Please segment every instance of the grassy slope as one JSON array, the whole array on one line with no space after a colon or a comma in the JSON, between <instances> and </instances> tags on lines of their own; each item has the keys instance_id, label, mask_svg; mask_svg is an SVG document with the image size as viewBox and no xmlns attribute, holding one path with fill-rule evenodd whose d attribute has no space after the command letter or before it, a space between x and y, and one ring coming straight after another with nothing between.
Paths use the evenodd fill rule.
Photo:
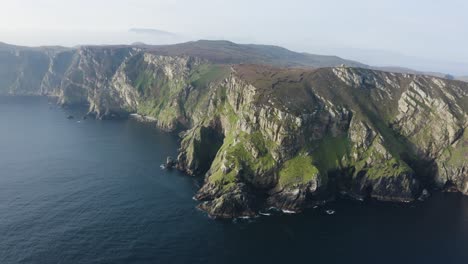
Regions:
<instances>
[{"instance_id":1,"label":"grassy slope","mask_svg":"<svg viewBox=\"0 0 468 264\"><path fill-rule=\"evenodd\" d=\"M293 186L299 184L307 183L317 178L319 174L319 170L313 165L312 157L311 157L302 153L295 157L285 162L279 172L279 182L280 186L284 187Z\"/></svg>"},{"instance_id":2,"label":"grassy slope","mask_svg":"<svg viewBox=\"0 0 468 264\"><path fill-rule=\"evenodd\" d=\"M352 66L365 67L366 65L353 61L347 60L334 56L315 55L311 54L294 52L281 47L265 45L252 45L238 44L227 41L221 41L199 40L201 41L190 42L172 45L150 46L144 47L148 50L157 54L177 56L183 55L194 56L206 59L216 63L229 64L249 63L292 67L322 67L337 66L343 64Z\"/></svg>"},{"instance_id":3,"label":"grassy slope","mask_svg":"<svg viewBox=\"0 0 468 264\"><path fill-rule=\"evenodd\" d=\"M454 147L455 146L450 146L450 147L446 149L444 154L449 157L450 157L447 162L450 166L459 167L467 163L468 157L468 130L465 130L459 143Z\"/></svg>"}]
</instances>

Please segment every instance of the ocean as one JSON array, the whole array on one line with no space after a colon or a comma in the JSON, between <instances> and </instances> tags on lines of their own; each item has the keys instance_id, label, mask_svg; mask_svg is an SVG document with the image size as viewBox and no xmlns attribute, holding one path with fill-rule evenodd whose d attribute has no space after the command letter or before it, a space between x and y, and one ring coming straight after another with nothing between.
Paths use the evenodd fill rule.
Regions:
<instances>
[{"instance_id":1,"label":"ocean","mask_svg":"<svg viewBox=\"0 0 468 264\"><path fill-rule=\"evenodd\" d=\"M341 199L300 214L280 214L249 219L211 220L205 213L196 209L197 202L192 199L204 179L200 177L189 177L175 170L163 170L160 166L168 156L176 156L179 143L177 135L160 131L150 124L131 120L106 120L82 119L85 109L61 109L44 97L0 97L0 263L204 263L443 263L468 263L468 197L451 193L434 193L427 201L407 204L381 203L373 201L361 202ZM326 210L333 210L335 214L328 214Z\"/></svg>"}]
</instances>

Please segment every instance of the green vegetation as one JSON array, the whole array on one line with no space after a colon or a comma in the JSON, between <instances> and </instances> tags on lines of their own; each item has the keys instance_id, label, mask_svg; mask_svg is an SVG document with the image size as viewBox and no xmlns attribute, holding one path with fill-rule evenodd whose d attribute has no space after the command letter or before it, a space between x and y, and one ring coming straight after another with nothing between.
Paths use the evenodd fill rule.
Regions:
<instances>
[{"instance_id":1,"label":"green vegetation","mask_svg":"<svg viewBox=\"0 0 468 264\"><path fill-rule=\"evenodd\" d=\"M347 156L350 151L350 143L348 137L345 135L337 137L325 136L322 140L314 141L312 144L313 151L312 156L318 169L320 170L321 174L325 175L329 172L343 167L342 161L343 157Z\"/></svg>"},{"instance_id":2,"label":"green vegetation","mask_svg":"<svg viewBox=\"0 0 468 264\"><path fill-rule=\"evenodd\" d=\"M238 117L237 115L229 104L224 104L224 107L222 111L223 114L228 117L228 119L231 125L233 125L238 121Z\"/></svg>"},{"instance_id":3,"label":"green vegetation","mask_svg":"<svg viewBox=\"0 0 468 264\"><path fill-rule=\"evenodd\" d=\"M236 182L237 180L237 171L233 170L226 174L225 174L220 170L218 170L210 176L210 182L215 183L218 185L227 186Z\"/></svg>"},{"instance_id":4,"label":"green vegetation","mask_svg":"<svg viewBox=\"0 0 468 264\"><path fill-rule=\"evenodd\" d=\"M412 174L413 170L405 163L394 158L384 162L380 162L375 164L367 170L366 176L370 179L378 179L384 177L397 177L401 175L405 175Z\"/></svg>"},{"instance_id":5,"label":"green vegetation","mask_svg":"<svg viewBox=\"0 0 468 264\"><path fill-rule=\"evenodd\" d=\"M195 69L192 73L189 78L190 82L193 86L198 88L203 87L207 87L210 83L214 82L219 81L226 77L229 72L228 66L224 65L206 64L202 64Z\"/></svg>"},{"instance_id":6,"label":"green vegetation","mask_svg":"<svg viewBox=\"0 0 468 264\"><path fill-rule=\"evenodd\" d=\"M460 141L456 147L454 147L450 146L444 153L444 155L448 155L450 158L448 160L448 164L452 166L459 167L460 167L467 163L468 159L468 131L466 130L465 130L461 140Z\"/></svg>"},{"instance_id":7,"label":"green vegetation","mask_svg":"<svg viewBox=\"0 0 468 264\"><path fill-rule=\"evenodd\" d=\"M459 104L460 104L462 108L465 112L468 111L468 96L465 96L460 99L459 100Z\"/></svg>"},{"instance_id":8,"label":"green vegetation","mask_svg":"<svg viewBox=\"0 0 468 264\"><path fill-rule=\"evenodd\" d=\"M214 172L209 181L224 184L234 181L237 173L242 170L244 174L254 175L263 172L268 172L275 168L276 162L271 155L271 151L274 147L276 145L272 142L263 138L263 135L259 132L249 134L242 132L237 136L233 135L232 133L225 138L223 144L216 157L212 168L216 168L215 174ZM227 165L231 167L231 171L225 175L221 170L221 155L225 155ZM255 158L253 152L258 153Z\"/></svg>"},{"instance_id":9,"label":"green vegetation","mask_svg":"<svg viewBox=\"0 0 468 264\"><path fill-rule=\"evenodd\" d=\"M308 156L304 154L299 154L299 155L285 162L279 173L279 184L284 187L289 186L293 186L297 184L301 184L309 182L317 178L319 174L319 170L313 165L312 157Z\"/></svg>"},{"instance_id":10,"label":"green vegetation","mask_svg":"<svg viewBox=\"0 0 468 264\"><path fill-rule=\"evenodd\" d=\"M239 160L251 173L255 173L261 171L265 172L273 169L276 163L271 154L270 149L274 148L274 143L268 140L264 139L263 135L259 132L255 132L251 134L241 133L238 138L239 142L235 146L230 149L228 153L234 158ZM252 153L254 151L258 152L256 159Z\"/></svg>"},{"instance_id":11,"label":"green vegetation","mask_svg":"<svg viewBox=\"0 0 468 264\"><path fill-rule=\"evenodd\" d=\"M194 113L198 113L201 111L207 111L209 100L209 89L207 89L209 84L220 80L227 75L229 69L227 66L219 65L203 64L192 69L188 79L182 78L182 76L177 76L173 79L169 80L162 71L150 71L142 69L135 74L135 80L133 84L142 96L143 100L141 100L137 110L138 113L156 118L162 126L171 126L175 124L177 119L184 116L189 112L192 117ZM189 83L195 87L185 99L182 93ZM225 88L219 88L216 90L222 90Z\"/></svg>"},{"instance_id":12,"label":"green vegetation","mask_svg":"<svg viewBox=\"0 0 468 264\"><path fill-rule=\"evenodd\" d=\"M145 94L152 86L155 79L152 73L150 73L146 71L140 71L138 75L135 82L134 81L134 86L140 94Z\"/></svg>"},{"instance_id":13,"label":"green vegetation","mask_svg":"<svg viewBox=\"0 0 468 264\"><path fill-rule=\"evenodd\" d=\"M183 112L181 103L175 103L179 100L178 95L185 84L181 81L170 81L166 78L162 76L158 77L158 75L153 78L149 74L142 74L137 77L137 83L140 93L143 92L145 99L141 100L137 110L138 113L156 118L163 126L171 125Z\"/></svg>"},{"instance_id":14,"label":"green vegetation","mask_svg":"<svg viewBox=\"0 0 468 264\"><path fill-rule=\"evenodd\" d=\"M389 127L388 122L392 121L391 115L384 112L379 115L378 108L369 105L369 102L373 102L369 97L367 101L365 96L356 98L359 103L359 107L362 111L363 116L361 116L362 119L369 121L370 125L382 136L384 140L383 143L386 148L392 155L394 157L401 159L401 154L410 155L411 159L414 156L411 149L410 150L408 146L403 138L399 135L391 128Z\"/></svg>"},{"instance_id":15,"label":"green vegetation","mask_svg":"<svg viewBox=\"0 0 468 264\"><path fill-rule=\"evenodd\" d=\"M355 168L355 172L354 177L360 172L365 171L366 175L369 179L376 179L384 177L396 177L400 175L413 173L413 169L408 166L407 163L396 157L394 157L388 160L380 152L376 150L374 145L371 145L363 154L358 162L350 164L350 166ZM369 158L373 159L375 161L369 168L367 163Z\"/></svg>"}]
</instances>

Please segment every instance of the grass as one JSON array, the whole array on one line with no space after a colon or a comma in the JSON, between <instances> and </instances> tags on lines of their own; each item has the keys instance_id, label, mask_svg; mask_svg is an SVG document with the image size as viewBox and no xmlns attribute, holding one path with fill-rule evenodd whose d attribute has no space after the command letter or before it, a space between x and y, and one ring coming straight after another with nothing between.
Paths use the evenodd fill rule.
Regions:
<instances>
[{"instance_id":1,"label":"grass","mask_svg":"<svg viewBox=\"0 0 468 264\"><path fill-rule=\"evenodd\" d=\"M237 178L240 171L245 174L255 175L260 172L268 172L275 168L276 163L271 154L274 143L264 139L260 132L256 132L252 134L242 133L236 136L232 133L225 137L223 144L214 161L212 167L215 171L209 178L210 182L221 184L225 184L233 182ZM231 167L231 171L225 175L221 170L222 162L227 162L227 165ZM251 152L247 150L247 147L252 148L256 148L255 151L257 151L259 156L256 159ZM222 161L220 156L225 155L227 161Z\"/></svg>"},{"instance_id":2,"label":"grass","mask_svg":"<svg viewBox=\"0 0 468 264\"><path fill-rule=\"evenodd\" d=\"M445 151L450 153L450 157L447 164L458 167L459 166L463 166L466 162L467 164L468 156L468 130L465 130L461 140L455 148L451 146Z\"/></svg>"},{"instance_id":3,"label":"grass","mask_svg":"<svg viewBox=\"0 0 468 264\"><path fill-rule=\"evenodd\" d=\"M337 137L326 136L322 139L318 141L313 142L312 144L314 148L312 155L316 165L322 174L326 174L330 171L342 168L344 164L341 164L342 159L349 154L350 150L350 143L348 137L345 135Z\"/></svg>"},{"instance_id":4,"label":"grass","mask_svg":"<svg viewBox=\"0 0 468 264\"><path fill-rule=\"evenodd\" d=\"M140 94L145 94L152 86L155 79L153 75L150 73L146 71L143 71L139 73L135 82L134 85L137 90Z\"/></svg>"},{"instance_id":5,"label":"grass","mask_svg":"<svg viewBox=\"0 0 468 264\"><path fill-rule=\"evenodd\" d=\"M277 164L271 155L269 148L273 147L273 143L265 140L260 132L255 132L251 134L241 133L237 139L238 143L233 146L228 151L229 156L235 159L244 165L245 169L253 173L260 171L267 171L271 169ZM247 146L253 150L257 151L259 156L256 159L251 152L246 149Z\"/></svg>"},{"instance_id":6,"label":"grass","mask_svg":"<svg viewBox=\"0 0 468 264\"><path fill-rule=\"evenodd\" d=\"M210 176L210 182L215 183L218 185L226 185L237 182L236 181L237 171L234 170L229 172L230 173L225 174L220 170L218 170Z\"/></svg>"},{"instance_id":7,"label":"grass","mask_svg":"<svg viewBox=\"0 0 468 264\"><path fill-rule=\"evenodd\" d=\"M225 114L228 118L229 122L231 125L235 125L239 119L237 115L234 111L234 110L229 104L225 104L223 110L224 116Z\"/></svg>"},{"instance_id":8,"label":"grass","mask_svg":"<svg viewBox=\"0 0 468 264\"><path fill-rule=\"evenodd\" d=\"M378 163L368 169L366 174L367 178L372 179L377 179L385 177L397 177L401 175L410 174L414 171L405 163L398 160L394 158L391 159L382 163Z\"/></svg>"},{"instance_id":9,"label":"grass","mask_svg":"<svg viewBox=\"0 0 468 264\"><path fill-rule=\"evenodd\" d=\"M210 83L217 82L226 76L230 69L226 66L220 65L203 64L194 68L188 79L182 78L170 80L161 72L149 72L143 69L137 73L133 84L143 98L138 107L137 112L141 114L151 116L157 119L163 124L170 124L175 122L178 117L183 116L187 113L192 116L195 113L206 112L209 100L209 89L207 89ZM180 94L189 83L195 88L186 99ZM221 90L226 88L221 87L216 90Z\"/></svg>"},{"instance_id":10,"label":"grass","mask_svg":"<svg viewBox=\"0 0 468 264\"><path fill-rule=\"evenodd\" d=\"M279 184L284 187L297 185L309 182L317 178L319 174L319 170L313 165L312 157L304 154L299 154L299 155L285 162L279 173Z\"/></svg>"},{"instance_id":11,"label":"grass","mask_svg":"<svg viewBox=\"0 0 468 264\"><path fill-rule=\"evenodd\" d=\"M193 86L198 88L203 87L207 87L210 83L214 82L219 81L226 77L229 71L228 66L224 65L203 64L197 67L192 73L190 77L190 82Z\"/></svg>"},{"instance_id":12,"label":"grass","mask_svg":"<svg viewBox=\"0 0 468 264\"><path fill-rule=\"evenodd\" d=\"M356 169L355 171L354 178L359 172L366 171L366 177L370 179L377 179L385 177L396 177L400 175L413 173L413 169L407 165L407 163L397 157L394 157L388 160L381 153L377 151L372 144L363 154L357 162L349 164ZM371 156L376 162L372 166L368 168L367 160Z\"/></svg>"}]
</instances>

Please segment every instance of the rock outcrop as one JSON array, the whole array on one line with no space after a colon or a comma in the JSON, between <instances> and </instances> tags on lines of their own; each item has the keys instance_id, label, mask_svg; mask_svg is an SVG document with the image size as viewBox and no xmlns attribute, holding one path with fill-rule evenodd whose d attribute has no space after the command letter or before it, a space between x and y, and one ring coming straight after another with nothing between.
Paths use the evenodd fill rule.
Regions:
<instances>
[{"instance_id":1,"label":"rock outcrop","mask_svg":"<svg viewBox=\"0 0 468 264\"><path fill-rule=\"evenodd\" d=\"M23 61L17 72L0 72L1 76L10 76L11 82L4 81L1 92L8 94L26 94L56 96L62 105L89 105L89 113L99 118L116 118L135 113L152 120L162 129L180 132L182 139L176 166L188 174L205 176L205 183L195 196L201 202L199 207L215 217L251 216L262 210L273 207L281 210L298 211L329 199L339 193L358 199L372 198L384 201L412 201L421 195L424 188L441 189L449 185L468 195L468 100L468 83L425 76L391 73L351 67L338 67L314 69L280 68L265 66L216 64L207 59L182 55L166 56L153 51L126 46L122 47L84 47L74 50L18 52L12 60ZM36 58L37 67L26 63Z\"/></svg>"}]
</instances>

